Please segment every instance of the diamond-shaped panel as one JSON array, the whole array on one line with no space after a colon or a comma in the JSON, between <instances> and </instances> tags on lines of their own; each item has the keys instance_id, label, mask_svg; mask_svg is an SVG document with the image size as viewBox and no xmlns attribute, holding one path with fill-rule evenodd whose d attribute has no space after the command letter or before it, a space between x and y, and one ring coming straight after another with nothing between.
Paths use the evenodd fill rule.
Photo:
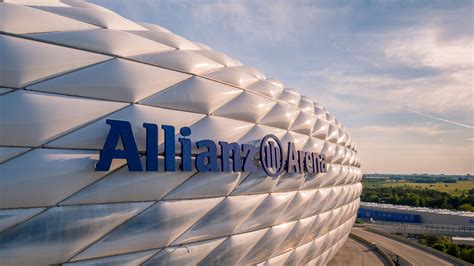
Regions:
<instances>
[{"instance_id":1,"label":"diamond-shaped panel","mask_svg":"<svg viewBox=\"0 0 474 266\"><path fill-rule=\"evenodd\" d=\"M0 51L2 51L2 55L0 67L0 86L19 88L23 87L32 83L76 69L104 61L111 58L110 57L55 45L18 38L4 35L0 35Z\"/></svg>"},{"instance_id":2,"label":"diamond-shaped panel","mask_svg":"<svg viewBox=\"0 0 474 266\"><path fill-rule=\"evenodd\" d=\"M0 147L0 264L145 265L273 264L278 265L327 264L347 238L359 207L362 175L356 143L343 124L318 103L292 89L285 89L281 81L267 78L262 72L203 44L185 39L158 25L132 22L100 6L76 0L47 1L7 0L0 4L0 42L3 57L0 61ZM179 127L190 126L193 160L202 149L197 149L196 142L205 139L221 141L258 145L266 134L275 134L286 148L287 142L295 142L295 148L326 155L327 173L282 174L269 177L259 165L255 172L227 172L165 171L163 160L163 131L161 125L175 126L176 155L180 153ZM142 162L145 167L147 156L144 123L154 123L160 127L158 137L158 171L130 172L124 160L115 159L109 172L97 172L93 169L110 128L105 119L130 121ZM182 160L177 156L175 165L178 170ZM221 169L221 153L218 148L218 164ZM116 149L124 149L120 141Z\"/></svg>"},{"instance_id":3,"label":"diamond-shaped panel","mask_svg":"<svg viewBox=\"0 0 474 266\"><path fill-rule=\"evenodd\" d=\"M33 85L27 87L27 90L31 90L86 97L133 103L151 95L159 92L189 77L189 75L122 59L114 59L109 61L99 64Z\"/></svg>"}]
</instances>

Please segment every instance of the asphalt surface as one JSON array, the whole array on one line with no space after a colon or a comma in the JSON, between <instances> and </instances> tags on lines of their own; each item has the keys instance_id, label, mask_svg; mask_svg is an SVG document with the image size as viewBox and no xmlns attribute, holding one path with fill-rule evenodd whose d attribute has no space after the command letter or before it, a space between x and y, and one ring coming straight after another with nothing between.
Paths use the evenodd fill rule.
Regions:
<instances>
[{"instance_id":1,"label":"asphalt surface","mask_svg":"<svg viewBox=\"0 0 474 266\"><path fill-rule=\"evenodd\" d=\"M385 237L377 234L366 231L360 228L352 228L352 233L369 241L370 242L375 242L378 246L386 249L401 256L407 260L414 265L421 266L426 265L430 266L447 265L454 265L449 262L416 248L400 242ZM351 264L354 265L360 265L358 264ZM366 264L359 264L362 265L368 265Z\"/></svg>"},{"instance_id":2,"label":"asphalt surface","mask_svg":"<svg viewBox=\"0 0 474 266\"><path fill-rule=\"evenodd\" d=\"M326 265L331 266L336 266L359 265L363 265L378 266L389 265L379 254L371 249L365 245L353 239L348 238L344 245L334 257L331 262Z\"/></svg>"}]
</instances>

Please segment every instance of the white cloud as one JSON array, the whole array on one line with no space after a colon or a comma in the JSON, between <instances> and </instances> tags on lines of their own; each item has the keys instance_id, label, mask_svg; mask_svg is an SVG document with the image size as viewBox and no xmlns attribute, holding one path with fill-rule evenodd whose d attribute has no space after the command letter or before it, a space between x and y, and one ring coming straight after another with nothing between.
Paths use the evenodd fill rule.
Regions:
<instances>
[{"instance_id":1,"label":"white cloud","mask_svg":"<svg viewBox=\"0 0 474 266\"><path fill-rule=\"evenodd\" d=\"M438 124L431 124L426 125L392 125L388 126L376 125L370 125L357 128L352 128L350 132L355 132L358 134L364 134L378 136L382 136L387 137L389 134L392 138L395 134L398 137L415 134L422 136L435 136L448 133L460 132L460 130L452 129L447 130L442 127Z\"/></svg>"},{"instance_id":2,"label":"white cloud","mask_svg":"<svg viewBox=\"0 0 474 266\"><path fill-rule=\"evenodd\" d=\"M349 113L346 118L357 117L362 124L351 126L349 130L357 142L364 172L435 173L450 173L463 174L474 171L474 141L468 137L473 135L474 94L473 73L474 69L472 40L465 37L446 40L437 37L437 31L423 27L406 30L398 30L378 36L372 36L375 50L362 54L374 62L379 71L363 70L364 65L339 64L318 70L301 73L302 76L323 80L325 85L325 95L320 96L329 109ZM391 68L406 69L407 75L382 70ZM402 112L416 113L420 120L412 115L400 120ZM431 118L431 123L421 123L416 121L426 121ZM412 75L411 71L420 71L416 75Z\"/></svg>"},{"instance_id":3,"label":"white cloud","mask_svg":"<svg viewBox=\"0 0 474 266\"><path fill-rule=\"evenodd\" d=\"M457 70L460 69L468 69L472 70L474 64L473 55L474 38L469 38L465 37L452 40L448 40L439 38L440 30L432 27L425 28L399 32L390 35L399 35L400 37L392 41L384 49L385 55L390 59L398 60L412 66L432 67L446 70L451 69Z\"/></svg>"},{"instance_id":4,"label":"white cloud","mask_svg":"<svg viewBox=\"0 0 474 266\"><path fill-rule=\"evenodd\" d=\"M378 114L381 110L391 114L394 108L400 108L417 112L449 122L466 125L472 128L472 122L474 111L474 63L473 54L474 37L446 40L437 38L437 31L432 28L421 28L419 29L411 29L405 32L399 30L379 36L374 40L379 43L378 48L382 51L383 57L371 59L381 68L395 66L408 72L417 70L426 72L413 77L393 74L381 74L372 72L364 73L354 73L354 66L348 69L335 69L331 67L321 70L304 72L302 75L315 77L324 80L328 85L327 91L337 98L337 95L344 95L348 97L363 98L367 100L361 103L358 109L365 112L374 110ZM336 103L336 108L345 107L329 97L330 101ZM356 104L348 100L348 104L354 109Z\"/></svg>"},{"instance_id":5,"label":"white cloud","mask_svg":"<svg viewBox=\"0 0 474 266\"><path fill-rule=\"evenodd\" d=\"M313 5L308 5L301 3L285 1L272 1L271 3L264 1L240 1L232 0L230 1L222 1L207 3L201 3L193 7L192 14L194 21L201 25L213 25L218 24L222 27L235 34L235 38L240 42L253 41L260 41L283 42L288 43L296 41L294 35L300 33L302 29L313 27L316 20L321 11Z\"/></svg>"}]
</instances>

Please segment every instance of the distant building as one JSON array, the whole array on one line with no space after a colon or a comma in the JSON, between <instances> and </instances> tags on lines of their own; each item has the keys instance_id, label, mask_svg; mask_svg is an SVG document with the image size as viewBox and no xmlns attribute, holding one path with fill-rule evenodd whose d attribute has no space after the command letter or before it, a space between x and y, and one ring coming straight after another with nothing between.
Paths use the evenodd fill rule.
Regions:
<instances>
[{"instance_id":1,"label":"distant building","mask_svg":"<svg viewBox=\"0 0 474 266\"><path fill-rule=\"evenodd\" d=\"M436 209L387 204L374 203L368 202L361 202L361 205L358 211L358 217L367 219L372 218L376 221L390 221L395 222L418 223L432 224L449 225L470 226L474 226L474 212L458 211L454 211L442 209Z\"/></svg>"},{"instance_id":2,"label":"distant building","mask_svg":"<svg viewBox=\"0 0 474 266\"><path fill-rule=\"evenodd\" d=\"M474 246L474 238L470 237L452 237L451 239L453 244L461 245L465 245Z\"/></svg>"}]
</instances>

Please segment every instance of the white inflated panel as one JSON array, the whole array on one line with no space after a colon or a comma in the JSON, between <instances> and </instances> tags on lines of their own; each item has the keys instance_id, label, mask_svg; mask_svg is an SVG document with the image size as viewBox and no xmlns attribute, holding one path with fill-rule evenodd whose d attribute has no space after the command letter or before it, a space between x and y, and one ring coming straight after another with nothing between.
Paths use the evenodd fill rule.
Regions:
<instances>
[{"instance_id":1,"label":"white inflated panel","mask_svg":"<svg viewBox=\"0 0 474 266\"><path fill-rule=\"evenodd\" d=\"M354 222L362 191L360 163L356 143L343 124L312 98L285 87L281 81L266 77L264 73L202 43L182 37L161 26L142 22L134 22L100 6L78 0L3 0L0 6L0 265L325 265L333 258L346 239ZM199 172L195 169L196 156L205 149L196 147L196 141L207 139L217 142L221 141L255 145L258 152L262 139L270 133L281 139L285 157L288 142L294 142L296 149L325 155L326 173L290 173L284 171L274 176L268 175L256 159L257 170L250 172L235 171ZM145 122L158 125L158 171L130 171L126 159L114 159L109 171L94 171L111 127L105 122L109 119L130 122L142 167L146 169L147 159ZM163 124L175 127L175 171L165 171ZM191 171L181 171L180 127L191 128L192 166ZM222 168L222 157L218 157L218 169ZM123 142L119 140L116 149L123 149Z\"/></svg>"}]
</instances>

